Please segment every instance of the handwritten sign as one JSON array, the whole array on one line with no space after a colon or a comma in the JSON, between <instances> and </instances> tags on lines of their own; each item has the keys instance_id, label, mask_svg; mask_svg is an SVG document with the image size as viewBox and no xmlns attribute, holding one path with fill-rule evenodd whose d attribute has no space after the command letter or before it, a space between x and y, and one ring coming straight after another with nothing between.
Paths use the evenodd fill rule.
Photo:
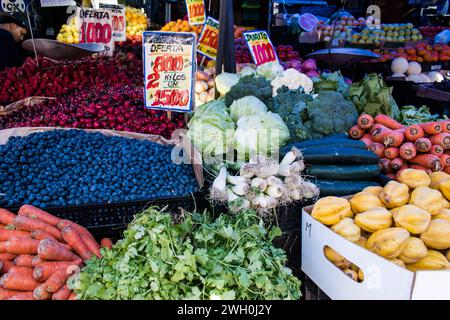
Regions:
<instances>
[{"instance_id":1,"label":"handwritten sign","mask_svg":"<svg viewBox=\"0 0 450 320\"><path fill-rule=\"evenodd\" d=\"M108 10L111 12L112 20L112 33L113 31L112 37L115 42L122 41L126 41L126 27L125 10L125 6L121 5L110 5L101 3L99 8Z\"/></svg>"},{"instance_id":2,"label":"handwritten sign","mask_svg":"<svg viewBox=\"0 0 450 320\"><path fill-rule=\"evenodd\" d=\"M278 62L278 58L275 50L266 31L261 31L258 30L254 31L249 31L242 33L246 41L254 61L256 65L260 65L269 62Z\"/></svg>"},{"instance_id":3,"label":"handwritten sign","mask_svg":"<svg viewBox=\"0 0 450 320\"><path fill-rule=\"evenodd\" d=\"M217 54L218 45L219 27L219 21L216 20L210 17L208 17L206 21L205 25L200 35L199 40L197 46L197 52L211 59L216 60Z\"/></svg>"},{"instance_id":4,"label":"handwritten sign","mask_svg":"<svg viewBox=\"0 0 450 320\"><path fill-rule=\"evenodd\" d=\"M105 47L104 55L109 56L113 56L114 44L112 20L112 15L110 9L99 9L81 8L77 8L78 26L78 31L80 36L79 43L96 43L103 44Z\"/></svg>"},{"instance_id":5,"label":"handwritten sign","mask_svg":"<svg viewBox=\"0 0 450 320\"><path fill-rule=\"evenodd\" d=\"M188 16L188 20L190 25L195 25L204 24L206 19L205 12L205 7L204 0L186 0L186 4Z\"/></svg>"},{"instance_id":6,"label":"handwritten sign","mask_svg":"<svg viewBox=\"0 0 450 320\"><path fill-rule=\"evenodd\" d=\"M192 103L194 71L196 36L192 33L145 31L143 34L143 51L145 86L144 94L145 106L150 109L158 109L188 112L192 109Z\"/></svg>"}]
</instances>

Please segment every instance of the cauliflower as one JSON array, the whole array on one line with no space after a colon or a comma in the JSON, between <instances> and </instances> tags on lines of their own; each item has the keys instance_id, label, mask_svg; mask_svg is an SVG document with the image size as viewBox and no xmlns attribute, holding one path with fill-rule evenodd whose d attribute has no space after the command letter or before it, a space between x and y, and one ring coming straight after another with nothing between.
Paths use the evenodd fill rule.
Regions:
<instances>
[{"instance_id":1,"label":"cauliflower","mask_svg":"<svg viewBox=\"0 0 450 320\"><path fill-rule=\"evenodd\" d=\"M272 80L277 77L283 73L284 69L278 62L267 62L257 67L256 70L257 75L264 77L268 80Z\"/></svg>"},{"instance_id":2,"label":"cauliflower","mask_svg":"<svg viewBox=\"0 0 450 320\"><path fill-rule=\"evenodd\" d=\"M281 75L277 77L271 82L273 94L274 98L278 94L277 90L283 86L283 85L288 87L291 90L295 90L301 87L305 93L310 93L313 89L313 83L311 79L306 75L292 68L291 68L284 71Z\"/></svg>"}]
</instances>

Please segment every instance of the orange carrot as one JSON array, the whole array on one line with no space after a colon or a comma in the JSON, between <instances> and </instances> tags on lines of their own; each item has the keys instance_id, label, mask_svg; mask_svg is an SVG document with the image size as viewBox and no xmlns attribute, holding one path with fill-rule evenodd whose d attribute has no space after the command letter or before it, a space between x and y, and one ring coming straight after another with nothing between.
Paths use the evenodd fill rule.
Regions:
<instances>
[{"instance_id":1,"label":"orange carrot","mask_svg":"<svg viewBox=\"0 0 450 320\"><path fill-rule=\"evenodd\" d=\"M8 272L0 278L0 284L3 288L12 290L27 291L31 291L35 289L39 284L33 277L33 271L31 268L21 267L12 267Z\"/></svg>"},{"instance_id":2,"label":"orange carrot","mask_svg":"<svg viewBox=\"0 0 450 320\"><path fill-rule=\"evenodd\" d=\"M423 137L416 140L415 143L416 149L420 152L428 152L431 148L432 144L430 140L427 138Z\"/></svg>"},{"instance_id":3,"label":"orange carrot","mask_svg":"<svg viewBox=\"0 0 450 320\"><path fill-rule=\"evenodd\" d=\"M81 261L77 260L79 261L57 261L45 262L38 265L34 268L33 275L34 279L39 281L44 282L54 273L57 271L62 270L66 271L68 268L74 265L80 265Z\"/></svg>"},{"instance_id":4,"label":"orange carrot","mask_svg":"<svg viewBox=\"0 0 450 320\"><path fill-rule=\"evenodd\" d=\"M356 125L352 127L351 127L348 132L349 136L354 139L358 139L362 138L365 132L364 131L364 130L357 125Z\"/></svg>"},{"instance_id":5,"label":"orange carrot","mask_svg":"<svg viewBox=\"0 0 450 320\"><path fill-rule=\"evenodd\" d=\"M399 170L403 167L404 163L404 160L401 158L398 157L394 159L391 162L391 166L394 171L398 171Z\"/></svg>"},{"instance_id":6,"label":"orange carrot","mask_svg":"<svg viewBox=\"0 0 450 320\"><path fill-rule=\"evenodd\" d=\"M442 147L439 145L432 145L429 151L430 154L438 155L438 156L442 155L444 151Z\"/></svg>"},{"instance_id":7,"label":"orange carrot","mask_svg":"<svg viewBox=\"0 0 450 320\"><path fill-rule=\"evenodd\" d=\"M383 140L383 144L387 147L399 147L403 141L404 139L404 134L401 132L397 130L394 130L384 135Z\"/></svg>"},{"instance_id":8,"label":"orange carrot","mask_svg":"<svg viewBox=\"0 0 450 320\"><path fill-rule=\"evenodd\" d=\"M85 243L88 249L98 257L100 257L100 246L90 232L84 227L71 221L67 220L63 220L58 226L61 231L65 226L69 225L75 229L80 235L82 239Z\"/></svg>"},{"instance_id":9,"label":"orange carrot","mask_svg":"<svg viewBox=\"0 0 450 320\"><path fill-rule=\"evenodd\" d=\"M441 160L441 164L445 167L450 166L450 156L445 154L443 154L439 156Z\"/></svg>"},{"instance_id":10,"label":"orange carrot","mask_svg":"<svg viewBox=\"0 0 450 320\"><path fill-rule=\"evenodd\" d=\"M73 291L68 298L68 300L77 300L77 296Z\"/></svg>"},{"instance_id":11,"label":"orange carrot","mask_svg":"<svg viewBox=\"0 0 450 320\"><path fill-rule=\"evenodd\" d=\"M10 239L11 237L30 238L31 234L28 232L24 231L12 230L4 229L0 229L0 241L6 241Z\"/></svg>"},{"instance_id":12,"label":"orange carrot","mask_svg":"<svg viewBox=\"0 0 450 320\"><path fill-rule=\"evenodd\" d=\"M450 133L444 132L437 134L430 137L431 142L435 145L439 145L440 146L444 149L450 149Z\"/></svg>"},{"instance_id":13,"label":"orange carrot","mask_svg":"<svg viewBox=\"0 0 450 320\"><path fill-rule=\"evenodd\" d=\"M70 274L64 270L60 270L51 275L44 284L44 288L47 292L52 293L54 293L58 291L66 282Z\"/></svg>"},{"instance_id":14,"label":"orange carrot","mask_svg":"<svg viewBox=\"0 0 450 320\"><path fill-rule=\"evenodd\" d=\"M424 137L424 132L420 125L412 125L408 127L405 132L405 139L411 142L415 142L418 138L420 138Z\"/></svg>"},{"instance_id":15,"label":"orange carrot","mask_svg":"<svg viewBox=\"0 0 450 320\"><path fill-rule=\"evenodd\" d=\"M428 169L423 166L414 164L411 164L410 167L412 169L420 170L429 172L429 170L431 174L431 170Z\"/></svg>"},{"instance_id":16,"label":"orange carrot","mask_svg":"<svg viewBox=\"0 0 450 320\"><path fill-rule=\"evenodd\" d=\"M383 159L380 159L381 169L382 172L386 174L388 173L392 173L391 160L385 158L381 158Z\"/></svg>"},{"instance_id":17,"label":"orange carrot","mask_svg":"<svg viewBox=\"0 0 450 320\"><path fill-rule=\"evenodd\" d=\"M80 258L74 254L55 240L50 239L52 238L47 238L40 241L38 247L38 254L41 258L45 260L60 261L72 261Z\"/></svg>"},{"instance_id":18,"label":"orange carrot","mask_svg":"<svg viewBox=\"0 0 450 320\"><path fill-rule=\"evenodd\" d=\"M40 230L46 231L48 233L57 239L61 241L63 240L60 232L57 228L42 221L37 219L27 217L23 215L18 215L14 220L14 224L18 229L27 231Z\"/></svg>"},{"instance_id":19,"label":"orange carrot","mask_svg":"<svg viewBox=\"0 0 450 320\"><path fill-rule=\"evenodd\" d=\"M5 289L0 287L0 300L6 300L12 297L17 294L21 293L21 291L11 290Z\"/></svg>"},{"instance_id":20,"label":"orange carrot","mask_svg":"<svg viewBox=\"0 0 450 320\"><path fill-rule=\"evenodd\" d=\"M37 250L39 242L38 240L31 239L27 238L23 238L11 237L7 242L7 251L8 253L19 254L33 254L33 255L37 254Z\"/></svg>"},{"instance_id":21,"label":"orange carrot","mask_svg":"<svg viewBox=\"0 0 450 320\"><path fill-rule=\"evenodd\" d=\"M0 242L0 253L6 253L7 251L7 241L2 241L4 242Z\"/></svg>"},{"instance_id":22,"label":"orange carrot","mask_svg":"<svg viewBox=\"0 0 450 320\"><path fill-rule=\"evenodd\" d=\"M0 273L4 274L8 272L13 266L14 268L14 263L12 261L6 260L2 260L2 264L1 268Z\"/></svg>"},{"instance_id":23,"label":"orange carrot","mask_svg":"<svg viewBox=\"0 0 450 320\"><path fill-rule=\"evenodd\" d=\"M19 210L18 215L23 215L32 218L38 219L50 225L57 226L58 224L62 219L48 213L42 210L31 205L23 205Z\"/></svg>"},{"instance_id":24,"label":"orange carrot","mask_svg":"<svg viewBox=\"0 0 450 320\"><path fill-rule=\"evenodd\" d=\"M445 167L443 171L448 174L450 174L450 166L446 167Z\"/></svg>"},{"instance_id":25,"label":"orange carrot","mask_svg":"<svg viewBox=\"0 0 450 320\"><path fill-rule=\"evenodd\" d=\"M441 162L440 164L440 159L438 156L429 154L421 154L408 161L422 166L433 171L438 171L442 169Z\"/></svg>"},{"instance_id":26,"label":"orange carrot","mask_svg":"<svg viewBox=\"0 0 450 320\"><path fill-rule=\"evenodd\" d=\"M33 291L26 291L28 292L23 292L19 293L8 299L9 300L35 300L33 296Z\"/></svg>"},{"instance_id":27,"label":"orange carrot","mask_svg":"<svg viewBox=\"0 0 450 320\"><path fill-rule=\"evenodd\" d=\"M399 149L394 147L390 147L390 148L385 149L384 156L388 159L392 160L398 157L399 153Z\"/></svg>"},{"instance_id":28,"label":"orange carrot","mask_svg":"<svg viewBox=\"0 0 450 320\"><path fill-rule=\"evenodd\" d=\"M75 228L69 225L70 226L65 227L61 232L65 242L70 245L73 249L83 260L87 260L91 258L92 254L87 247L85 243L80 236L80 235L75 229Z\"/></svg>"},{"instance_id":29,"label":"orange carrot","mask_svg":"<svg viewBox=\"0 0 450 320\"><path fill-rule=\"evenodd\" d=\"M10 261L14 260L17 256L17 255L9 253L1 253L0 256L0 260L5 260Z\"/></svg>"},{"instance_id":30,"label":"orange carrot","mask_svg":"<svg viewBox=\"0 0 450 320\"><path fill-rule=\"evenodd\" d=\"M370 147L372 143L372 138L370 134L366 134L359 140L365 143L367 147L367 148L371 148Z\"/></svg>"},{"instance_id":31,"label":"orange carrot","mask_svg":"<svg viewBox=\"0 0 450 320\"><path fill-rule=\"evenodd\" d=\"M392 130L387 128L384 126L380 124L377 124L372 127L371 136L372 134L372 140L375 142L382 143L384 139L385 135L386 135L392 132Z\"/></svg>"},{"instance_id":32,"label":"orange carrot","mask_svg":"<svg viewBox=\"0 0 450 320\"><path fill-rule=\"evenodd\" d=\"M112 249L112 244L113 246L112 240L109 238L103 238L102 240L101 238L101 242L100 244L102 248L105 248Z\"/></svg>"},{"instance_id":33,"label":"orange carrot","mask_svg":"<svg viewBox=\"0 0 450 320\"><path fill-rule=\"evenodd\" d=\"M442 132L450 132L450 120L443 120L442 122L441 120L442 127L442 129L443 127Z\"/></svg>"},{"instance_id":34,"label":"orange carrot","mask_svg":"<svg viewBox=\"0 0 450 320\"><path fill-rule=\"evenodd\" d=\"M433 135L442 132L442 124L438 122L428 122L426 123L421 123L420 125L423 130L426 134Z\"/></svg>"},{"instance_id":35,"label":"orange carrot","mask_svg":"<svg viewBox=\"0 0 450 320\"><path fill-rule=\"evenodd\" d=\"M52 300L67 300L72 292L65 283L59 290L52 295Z\"/></svg>"},{"instance_id":36,"label":"orange carrot","mask_svg":"<svg viewBox=\"0 0 450 320\"><path fill-rule=\"evenodd\" d=\"M5 209L1 209L0 207L0 223L4 225L8 225L13 223L13 221L16 216L16 215L9 211Z\"/></svg>"},{"instance_id":37,"label":"orange carrot","mask_svg":"<svg viewBox=\"0 0 450 320\"><path fill-rule=\"evenodd\" d=\"M42 259L38 254L36 257L35 255L33 259L32 260L32 266L35 267L41 264L42 263L47 262L47 261Z\"/></svg>"},{"instance_id":38,"label":"orange carrot","mask_svg":"<svg viewBox=\"0 0 450 320\"><path fill-rule=\"evenodd\" d=\"M383 158L384 156L385 148L382 144L377 142L373 142L370 147L369 150L375 153L378 157Z\"/></svg>"},{"instance_id":39,"label":"orange carrot","mask_svg":"<svg viewBox=\"0 0 450 320\"><path fill-rule=\"evenodd\" d=\"M372 116L368 114L361 114L358 119L357 122L358 126L362 129L370 129L374 122L374 120Z\"/></svg>"},{"instance_id":40,"label":"orange carrot","mask_svg":"<svg viewBox=\"0 0 450 320\"><path fill-rule=\"evenodd\" d=\"M46 291L45 288L45 284L42 284L40 285L34 289L33 294L34 299L39 300L48 300L50 299L52 294L51 293Z\"/></svg>"},{"instance_id":41,"label":"orange carrot","mask_svg":"<svg viewBox=\"0 0 450 320\"><path fill-rule=\"evenodd\" d=\"M378 123L383 125L389 128L390 129L395 130L403 128L404 126L400 123L388 116L383 114L378 114L374 119L375 123Z\"/></svg>"},{"instance_id":42,"label":"orange carrot","mask_svg":"<svg viewBox=\"0 0 450 320\"><path fill-rule=\"evenodd\" d=\"M14 264L17 266L27 267L31 268L33 267L32 263L32 259L35 257L33 255L29 255L25 254L24 255L20 255L15 258L14 260Z\"/></svg>"},{"instance_id":43,"label":"orange carrot","mask_svg":"<svg viewBox=\"0 0 450 320\"><path fill-rule=\"evenodd\" d=\"M412 142L406 142L400 147L399 152L400 157L407 160L411 159L415 157L417 152L415 146Z\"/></svg>"}]
</instances>

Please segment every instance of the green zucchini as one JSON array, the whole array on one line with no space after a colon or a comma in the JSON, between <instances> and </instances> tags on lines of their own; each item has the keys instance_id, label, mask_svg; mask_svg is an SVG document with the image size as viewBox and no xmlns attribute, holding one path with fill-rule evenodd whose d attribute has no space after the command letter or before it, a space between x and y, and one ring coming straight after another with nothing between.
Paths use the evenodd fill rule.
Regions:
<instances>
[{"instance_id":1,"label":"green zucchini","mask_svg":"<svg viewBox=\"0 0 450 320\"><path fill-rule=\"evenodd\" d=\"M314 181L315 180L310 180L319 187L320 191L320 197L329 196L340 196L351 195L361 191L365 188L371 186L380 186L380 184L376 182L372 181L344 181L322 180L318 180Z\"/></svg>"},{"instance_id":2,"label":"green zucchini","mask_svg":"<svg viewBox=\"0 0 450 320\"><path fill-rule=\"evenodd\" d=\"M283 156L290 151L293 146L300 150L305 149L317 147L342 147L355 148L360 149L367 150L367 146L362 142L358 140L346 139L331 139L326 141L318 140L312 140L306 141L309 143L293 143L286 146L281 149L281 155Z\"/></svg>"},{"instance_id":3,"label":"green zucchini","mask_svg":"<svg viewBox=\"0 0 450 320\"><path fill-rule=\"evenodd\" d=\"M306 148L301 150L303 154L304 160L306 164L330 164L330 163L338 165L369 164L378 164L379 160L378 156L374 153L370 151L361 149L344 147L320 147L316 147Z\"/></svg>"},{"instance_id":4,"label":"green zucchini","mask_svg":"<svg viewBox=\"0 0 450 320\"><path fill-rule=\"evenodd\" d=\"M346 181L353 180L368 180L376 177L380 174L381 170L380 165L376 164L369 164L367 165L344 165L340 166L336 165L312 165L307 168L308 175L316 177L317 179L332 180L342 180Z\"/></svg>"}]
</instances>

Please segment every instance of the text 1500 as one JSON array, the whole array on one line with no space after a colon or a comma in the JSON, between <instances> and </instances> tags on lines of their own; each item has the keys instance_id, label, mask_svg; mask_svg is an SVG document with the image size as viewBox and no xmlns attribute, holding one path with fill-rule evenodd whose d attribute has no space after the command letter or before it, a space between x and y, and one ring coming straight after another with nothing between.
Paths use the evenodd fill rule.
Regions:
<instances>
[{"instance_id":1,"label":"text 1500","mask_svg":"<svg viewBox=\"0 0 450 320\"><path fill-rule=\"evenodd\" d=\"M188 90L170 89L164 89L162 90L157 90L154 96L154 102L150 105L155 106L187 106L189 99L189 94Z\"/></svg>"}]
</instances>

